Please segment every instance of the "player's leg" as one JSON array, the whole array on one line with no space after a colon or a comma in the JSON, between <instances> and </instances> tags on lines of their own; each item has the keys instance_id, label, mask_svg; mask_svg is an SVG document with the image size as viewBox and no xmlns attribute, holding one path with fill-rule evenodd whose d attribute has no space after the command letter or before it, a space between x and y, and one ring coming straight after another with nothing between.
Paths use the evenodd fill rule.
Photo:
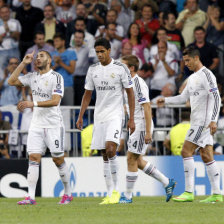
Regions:
<instances>
[{"instance_id":1,"label":"player's leg","mask_svg":"<svg viewBox=\"0 0 224 224\"><path fill-rule=\"evenodd\" d=\"M183 160L184 169L185 181L185 192L179 196L175 198L173 198L174 201L181 202L190 202L194 200L194 174L195 166L194 162L193 155L195 151L199 146L189 141L185 140L181 154L182 154Z\"/></svg>"},{"instance_id":2,"label":"player's leg","mask_svg":"<svg viewBox=\"0 0 224 224\"><path fill-rule=\"evenodd\" d=\"M139 154L135 154L129 151L128 151L127 155L127 159L128 171L126 175L126 189L125 196L120 198L119 204L120 203L132 203L132 195L135 183L137 181L138 175L138 163L137 161L139 156L140 156Z\"/></svg>"},{"instance_id":3,"label":"player's leg","mask_svg":"<svg viewBox=\"0 0 224 224\"><path fill-rule=\"evenodd\" d=\"M170 179L167 177L161 172L152 164L149 162L144 160L142 154L138 159L138 168L140 169L146 174L152 177L157 180L161 183L162 183L164 188L165 188L166 196L166 202L168 202L171 198L173 194L173 191L175 187L176 183L174 180L175 179Z\"/></svg>"},{"instance_id":4,"label":"player's leg","mask_svg":"<svg viewBox=\"0 0 224 224\"><path fill-rule=\"evenodd\" d=\"M202 159L206 166L207 172L211 186L213 195L200 202L222 202L223 200L220 189L220 173L213 155L213 147L210 145L206 145L205 148L201 148L200 150L200 154Z\"/></svg>"},{"instance_id":5,"label":"player's leg","mask_svg":"<svg viewBox=\"0 0 224 224\"><path fill-rule=\"evenodd\" d=\"M107 191L107 197L108 195L107 200L109 196L110 197L111 197L113 189L113 183L111 173L109 161L107 157L106 151L105 149L101 151L103 159L103 171L106 185Z\"/></svg>"},{"instance_id":6,"label":"player's leg","mask_svg":"<svg viewBox=\"0 0 224 224\"><path fill-rule=\"evenodd\" d=\"M37 182L39 177L39 168L41 159L41 155L45 153L46 147L43 137L43 129L39 128L35 128L37 129L30 129L28 134L27 145L27 149L29 156L29 163L27 176L28 188L28 196L23 200L18 202L19 205L34 204L36 204L35 198L35 194Z\"/></svg>"},{"instance_id":7,"label":"player's leg","mask_svg":"<svg viewBox=\"0 0 224 224\"><path fill-rule=\"evenodd\" d=\"M59 174L61 178L61 180L64 186L64 194L59 204L67 204L71 202L73 198L72 198L69 179L70 181L69 171L66 163L64 159L64 141L65 131L63 126L56 128L51 128L45 129L45 140L46 144L50 150L52 157L53 161L58 169Z\"/></svg>"}]
</instances>

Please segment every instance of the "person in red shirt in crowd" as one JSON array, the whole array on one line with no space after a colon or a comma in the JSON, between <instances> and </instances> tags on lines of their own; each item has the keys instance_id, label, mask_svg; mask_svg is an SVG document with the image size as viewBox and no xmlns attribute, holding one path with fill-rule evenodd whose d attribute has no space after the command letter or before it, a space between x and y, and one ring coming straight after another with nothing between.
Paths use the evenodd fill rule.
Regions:
<instances>
[{"instance_id":1,"label":"person in red shirt in crowd","mask_svg":"<svg viewBox=\"0 0 224 224\"><path fill-rule=\"evenodd\" d=\"M151 45L151 41L153 36L155 32L160 26L159 22L158 20L153 18L153 9L151 5L147 4L145 4L142 8L142 18L138 20L136 20L136 23L139 25L140 29L140 33L142 37L142 40L146 40L147 41L149 46Z\"/></svg>"}]
</instances>

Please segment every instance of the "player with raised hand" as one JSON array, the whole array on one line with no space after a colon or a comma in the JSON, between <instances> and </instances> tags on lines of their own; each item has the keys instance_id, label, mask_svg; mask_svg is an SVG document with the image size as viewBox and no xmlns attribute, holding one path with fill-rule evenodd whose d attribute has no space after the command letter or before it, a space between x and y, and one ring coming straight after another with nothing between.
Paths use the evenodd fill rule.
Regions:
<instances>
[{"instance_id":1,"label":"player with raised hand","mask_svg":"<svg viewBox=\"0 0 224 224\"><path fill-rule=\"evenodd\" d=\"M213 155L213 136L217 128L217 123L221 102L219 91L217 85L216 79L213 73L202 64L200 60L200 54L198 50L192 47L191 47L184 50L183 57L185 64L190 70L194 72L188 79L187 84L182 93L178 96L163 98L159 98L157 101L158 106L163 106L166 104L180 104L185 102L190 99L191 111L191 126L185 139L182 151L185 179L185 192L179 196L172 199L177 202L192 202L194 199L194 178L195 168L193 156L197 148L199 148L201 157L206 166L207 171L213 194L204 200L200 201L205 203L212 202L222 202L223 200L220 189L220 173Z\"/></svg>"},{"instance_id":2,"label":"player with raised hand","mask_svg":"<svg viewBox=\"0 0 224 224\"><path fill-rule=\"evenodd\" d=\"M154 165L147 161L143 160L143 155L145 155L148 145L148 144L152 142L153 125L150 102L149 97L149 91L147 86L144 80L137 75L137 73L139 66L139 61L137 57L132 55L122 57L122 62L127 65L130 71L132 78L134 94L135 94L135 106L134 119L136 127L134 133L130 134L128 144L128 148L127 159L128 171L126 177L126 189L125 196L120 198L120 203L132 203L132 194L134 186L138 176L138 169L140 169L146 174L154 178L162 183L165 189L166 195L166 201L168 202L172 196L175 185L175 181L173 179L169 179L157 169ZM129 111L129 107L127 105L127 111Z\"/></svg>"},{"instance_id":3,"label":"player with raised hand","mask_svg":"<svg viewBox=\"0 0 224 224\"><path fill-rule=\"evenodd\" d=\"M130 73L127 67L123 64L111 58L110 55L111 47L109 41L104 38L96 40L94 47L99 61L99 62L89 67L89 69L86 77L85 92L83 96L80 112L76 125L81 131L83 126L83 115L91 100L92 91L96 88L96 101L94 115L94 122L93 135L91 149L101 150L102 152L104 164L103 168L104 170L104 175L107 188L107 198L106 196L100 204L115 204L119 202L120 196L118 185L118 165L116 153L117 146L120 144L120 138L122 126L123 104L123 89L126 90L128 97L128 102L130 109L130 118L128 122L128 126L131 133L135 130L134 117L134 96Z\"/></svg>"},{"instance_id":4,"label":"player with raised hand","mask_svg":"<svg viewBox=\"0 0 224 224\"><path fill-rule=\"evenodd\" d=\"M51 57L49 53L45 51L39 51L35 60L34 57L34 50L31 54L27 54L22 61L9 78L8 83L13 86L28 86L31 88L32 92L33 101L23 101L19 102L17 108L21 112L26 108L33 108L33 116L28 134L27 147L27 151L29 155L29 165L27 177L28 185L28 196L23 200L18 202L19 205L29 205L36 204L35 195L36 186L39 176L39 168L41 157L45 152L47 147L49 148L54 162L58 169L62 181L64 185L65 192L59 204L66 204L70 203L72 199L70 186L69 183L69 172L64 159L64 129L63 120L60 109L60 103L64 93L64 82L63 78L59 73L55 72L51 69ZM38 71L36 72L29 73L23 76L19 76L24 68L33 61L34 59Z\"/></svg>"}]
</instances>

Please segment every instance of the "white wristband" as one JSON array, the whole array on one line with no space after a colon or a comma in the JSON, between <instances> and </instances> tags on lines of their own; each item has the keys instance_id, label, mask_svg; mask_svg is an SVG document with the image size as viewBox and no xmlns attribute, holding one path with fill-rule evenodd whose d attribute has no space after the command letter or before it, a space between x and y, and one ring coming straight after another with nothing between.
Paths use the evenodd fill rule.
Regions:
<instances>
[{"instance_id":1,"label":"white wristband","mask_svg":"<svg viewBox=\"0 0 224 224\"><path fill-rule=\"evenodd\" d=\"M33 101L34 107L38 107L37 101Z\"/></svg>"}]
</instances>

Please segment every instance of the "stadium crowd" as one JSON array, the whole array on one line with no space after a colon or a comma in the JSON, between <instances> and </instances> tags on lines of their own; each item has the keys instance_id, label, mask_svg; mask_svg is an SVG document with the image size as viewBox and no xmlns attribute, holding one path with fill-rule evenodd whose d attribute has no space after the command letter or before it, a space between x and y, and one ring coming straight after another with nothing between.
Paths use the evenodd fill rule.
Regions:
<instances>
[{"instance_id":1,"label":"stadium crowd","mask_svg":"<svg viewBox=\"0 0 224 224\"><path fill-rule=\"evenodd\" d=\"M224 100L224 68L223 64L224 58L224 2L219 0L89 0L0 0L0 106L17 105L20 99L25 99L30 90L8 86L7 79L25 55L34 51L36 56L39 50L49 51L53 59L52 68L59 73L64 77L65 93L61 105L66 106L80 106L84 90L85 79L89 66L98 61L94 48L95 40L103 36L111 43L111 57L118 60L124 56L132 54L138 57L140 64L138 75L144 79L150 89L149 96L153 104L159 96L173 96L182 91L185 81L193 73L184 64L182 58L182 50L188 46L194 46L200 51L202 63L215 74L223 104ZM171 108L160 108L154 110L155 127L171 127L179 122L173 118L173 114L177 115L179 111ZM35 62L23 70L24 75L35 70ZM224 110L220 111L220 128L223 128L222 116L224 115ZM90 105L95 105L93 99ZM0 151L0 157L5 155ZM162 154L162 144L160 150ZM219 153L224 153L219 149Z\"/></svg>"}]
</instances>

